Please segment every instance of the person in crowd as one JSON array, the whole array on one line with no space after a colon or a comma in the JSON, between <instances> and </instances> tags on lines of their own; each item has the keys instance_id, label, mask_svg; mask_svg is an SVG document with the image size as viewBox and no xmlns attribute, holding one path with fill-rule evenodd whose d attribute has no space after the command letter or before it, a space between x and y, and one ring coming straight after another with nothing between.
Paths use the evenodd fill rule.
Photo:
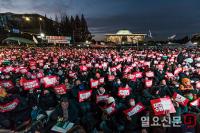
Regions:
<instances>
[{"instance_id":1,"label":"person in crowd","mask_svg":"<svg viewBox=\"0 0 200 133\"><path fill-rule=\"evenodd\" d=\"M83 132L93 132L102 131L106 133L110 133L114 132L118 133L139 132L145 133L152 132L171 132L172 128L156 127L143 127L142 116L150 117L158 116L161 120L165 117L173 119L173 116L180 116L183 121L185 114L190 113L199 116L200 111L199 107L200 83L200 55L198 54L199 48L190 50L186 48L180 50L167 48L163 49L144 48L136 49L122 49L118 50L114 49L70 48L58 48L54 47L42 48L0 48L0 128L18 130L18 126L38 120L39 115L38 110L47 117L47 123L39 126L34 125L32 129L42 132L50 132L52 126L59 121L67 122L69 121L75 124L72 131L77 130ZM153 101L168 98L176 111L168 110L162 115L156 113L154 106ZM176 132L186 130L186 126L183 122ZM52 110L52 114L47 111ZM153 120L149 120L151 125ZM195 130L187 130L192 132Z\"/></svg>"}]
</instances>

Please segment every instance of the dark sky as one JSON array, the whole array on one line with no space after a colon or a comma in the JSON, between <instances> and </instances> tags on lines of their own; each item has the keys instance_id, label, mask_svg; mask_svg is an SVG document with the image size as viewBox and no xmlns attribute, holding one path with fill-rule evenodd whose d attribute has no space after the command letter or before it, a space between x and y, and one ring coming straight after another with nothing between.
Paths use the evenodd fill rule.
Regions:
<instances>
[{"instance_id":1,"label":"dark sky","mask_svg":"<svg viewBox=\"0 0 200 133\"><path fill-rule=\"evenodd\" d=\"M148 33L149 30L151 30L153 37L157 39L165 39L170 36L175 34L179 37L182 37L186 35L190 35L194 33L200 32L200 0L0 0L0 12L30 13L39 13L43 15L46 14L53 17L57 14L64 13L71 15L80 14L84 14L88 22L88 25L92 33L95 34L97 39L102 39L105 33L114 33L121 29L128 29L134 33Z\"/></svg>"}]
</instances>

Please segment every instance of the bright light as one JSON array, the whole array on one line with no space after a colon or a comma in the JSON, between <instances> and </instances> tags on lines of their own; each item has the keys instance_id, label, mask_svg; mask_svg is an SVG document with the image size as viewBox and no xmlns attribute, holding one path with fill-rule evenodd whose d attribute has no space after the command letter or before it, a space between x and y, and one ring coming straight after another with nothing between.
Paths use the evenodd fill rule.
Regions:
<instances>
[{"instance_id":1,"label":"bright light","mask_svg":"<svg viewBox=\"0 0 200 133\"><path fill-rule=\"evenodd\" d=\"M25 17L26 22L27 21L30 21L30 18L29 17Z\"/></svg>"},{"instance_id":2,"label":"bright light","mask_svg":"<svg viewBox=\"0 0 200 133\"><path fill-rule=\"evenodd\" d=\"M40 35L42 38L46 36L45 35L44 33L40 33Z\"/></svg>"},{"instance_id":3,"label":"bright light","mask_svg":"<svg viewBox=\"0 0 200 133\"><path fill-rule=\"evenodd\" d=\"M196 45L199 43L197 42L192 43L195 45Z\"/></svg>"},{"instance_id":4,"label":"bright light","mask_svg":"<svg viewBox=\"0 0 200 133\"><path fill-rule=\"evenodd\" d=\"M39 20L42 21L43 20L40 16Z\"/></svg>"}]
</instances>

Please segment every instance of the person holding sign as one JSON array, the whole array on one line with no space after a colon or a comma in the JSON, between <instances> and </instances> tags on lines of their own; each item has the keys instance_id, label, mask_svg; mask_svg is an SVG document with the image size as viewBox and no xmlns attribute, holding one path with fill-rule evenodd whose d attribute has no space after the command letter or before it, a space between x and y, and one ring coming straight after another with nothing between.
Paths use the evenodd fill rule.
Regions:
<instances>
[{"instance_id":1,"label":"person holding sign","mask_svg":"<svg viewBox=\"0 0 200 133\"><path fill-rule=\"evenodd\" d=\"M48 129L52 127L52 126L56 124L57 125L60 127L61 127L65 124L63 123L70 122L75 124L78 123L79 119L78 110L75 106L75 105L72 104L72 100L71 102L66 96L63 96L61 99L60 103L59 105L51 115L50 117L50 121L48 122L48 126L46 130L50 130Z\"/></svg>"}]
</instances>

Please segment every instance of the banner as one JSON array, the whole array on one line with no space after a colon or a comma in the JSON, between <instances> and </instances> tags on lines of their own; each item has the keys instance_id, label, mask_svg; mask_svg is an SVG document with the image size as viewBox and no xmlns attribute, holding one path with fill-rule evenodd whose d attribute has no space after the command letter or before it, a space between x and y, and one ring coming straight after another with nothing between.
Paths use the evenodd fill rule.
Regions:
<instances>
[{"instance_id":1,"label":"banner","mask_svg":"<svg viewBox=\"0 0 200 133\"><path fill-rule=\"evenodd\" d=\"M134 106L128 109L123 111L126 115L130 117L144 110L145 108L145 106L141 103L139 103Z\"/></svg>"},{"instance_id":2,"label":"banner","mask_svg":"<svg viewBox=\"0 0 200 133\"><path fill-rule=\"evenodd\" d=\"M90 87L93 88L97 88L98 87L99 81L97 80L90 80Z\"/></svg>"},{"instance_id":3,"label":"banner","mask_svg":"<svg viewBox=\"0 0 200 133\"><path fill-rule=\"evenodd\" d=\"M54 88L55 93L61 95L66 94L66 90L67 90L66 86L63 84L59 85Z\"/></svg>"},{"instance_id":4,"label":"banner","mask_svg":"<svg viewBox=\"0 0 200 133\"><path fill-rule=\"evenodd\" d=\"M56 76L49 76L42 78L42 79L45 86L45 88L52 87L56 85L58 83L57 78Z\"/></svg>"},{"instance_id":5,"label":"banner","mask_svg":"<svg viewBox=\"0 0 200 133\"><path fill-rule=\"evenodd\" d=\"M7 103L3 105L4 104L0 104L0 112L3 113L11 111L15 109L18 105L20 101L16 98L17 99L15 99L11 102Z\"/></svg>"},{"instance_id":6,"label":"banner","mask_svg":"<svg viewBox=\"0 0 200 133\"><path fill-rule=\"evenodd\" d=\"M157 115L165 115L167 113L175 113L176 111L174 107L170 98L168 97L164 98L155 99L150 101L152 107L154 111L154 114Z\"/></svg>"},{"instance_id":7,"label":"banner","mask_svg":"<svg viewBox=\"0 0 200 133\"><path fill-rule=\"evenodd\" d=\"M47 38L48 43L59 44L69 44L71 40L71 37L63 36L46 36L46 40Z\"/></svg>"},{"instance_id":8,"label":"banner","mask_svg":"<svg viewBox=\"0 0 200 133\"><path fill-rule=\"evenodd\" d=\"M96 103L98 103L102 101L107 101L107 100L109 97L109 95L96 95Z\"/></svg>"},{"instance_id":9,"label":"banner","mask_svg":"<svg viewBox=\"0 0 200 133\"><path fill-rule=\"evenodd\" d=\"M27 80L24 82L23 83L24 90L28 90L40 88L39 81L36 79L32 80Z\"/></svg>"},{"instance_id":10,"label":"banner","mask_svg":"<svg viewBox=\"0 0 200 133\"><path fill-rule=\"evenodd\" d=\"M130 95L130 88L126 88L120 87L118 89L118 96L121 97L125 97Z\"/></svg>"},{"instance_id":11,"label":"banner","mask_svg":"<svg viewBox=\"0 0 200 133\"><path fill-rule=\"evenodd\" d=\"M188 104L189 100L181 95L175 92L173 95L174 100L180 104L184 106L186 106Z\"/></svg>"},{"instance_id":12,"label":"banner","mask_svg":"<svg viewBox=\"0 0 200 133\"><path fill-rule=\"evenodd\" d=\"M90 98L92 94L92 90L87 90L89 91L85 90L87 91L79 91L78 94L79 102L82 102Z\"/></svg>"}]
</instances>

